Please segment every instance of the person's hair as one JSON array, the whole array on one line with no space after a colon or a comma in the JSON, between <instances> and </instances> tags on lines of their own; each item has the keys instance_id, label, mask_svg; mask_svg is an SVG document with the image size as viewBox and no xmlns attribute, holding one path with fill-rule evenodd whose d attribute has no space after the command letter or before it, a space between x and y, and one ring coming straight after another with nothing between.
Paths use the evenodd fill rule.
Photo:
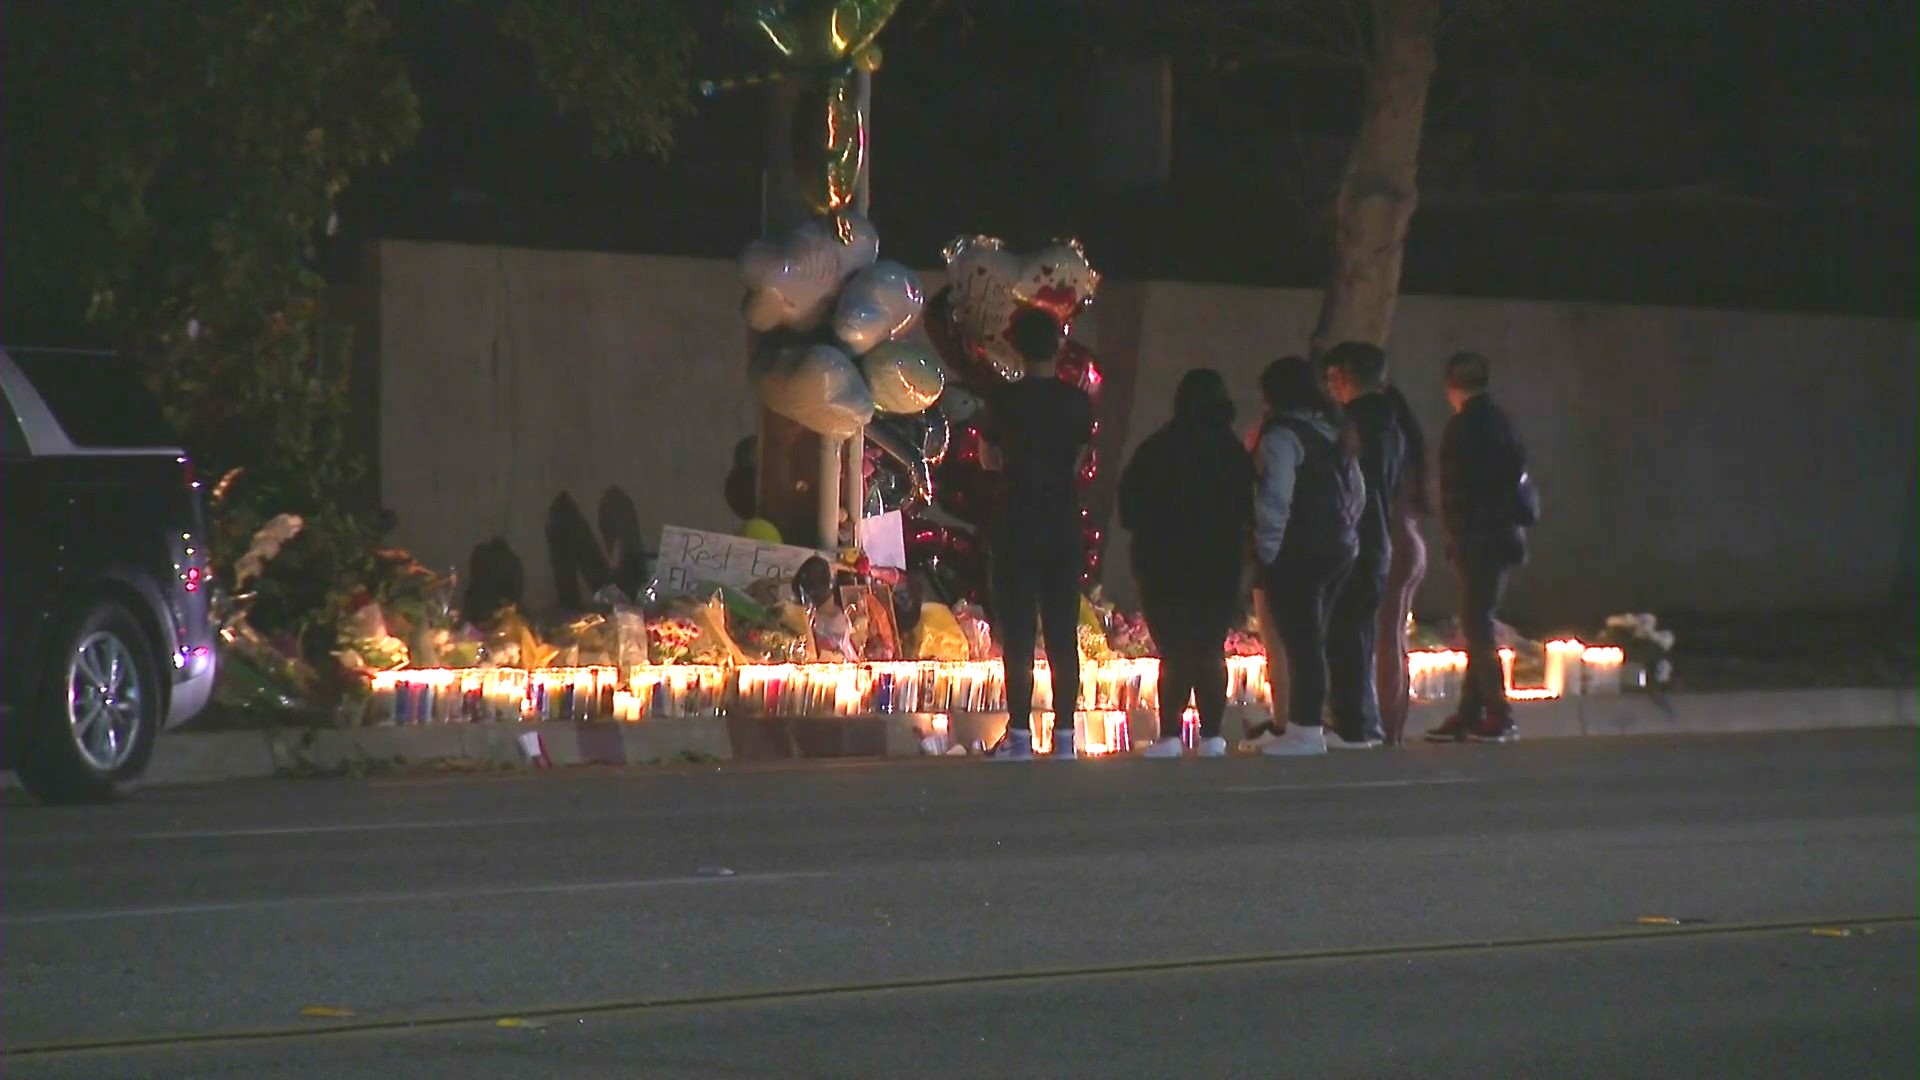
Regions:
<instances>
[{"instance_id":1,"label":"person's hair","mask_svg":"<svg viewBox=\"0 0 1920 1080\"><path fill-rule=\"evenodd\" d=\"M1269 411L1269 423L1276 422L1283 413L1293 412L1318 416L1341 431L1340 444L1347 453L1356 452L1357 435L1342 409L1328 393L1317 368L1303 357L1295 355L1272 361L1262 372L1260 379L1261 392Z\"/></svg>"},{"instance_id":2,"label":"person's hair","mask_svg":"<svg viewBox=\"0 0 1920 1080\"><path fill-rule=\"evenodd\" d=\"M1322 367L1327 370L1341 370L1361 392L1378 391L1385 385L1387 370L1387 357L1383 350L1372 344L1348 341L1337 344L1322 357Z\"/></svg>"},{"instance_id":3,"label":"person's hair","mask_svg":"<svg viewBox=\"0 0 1920 1080\"><path fill-rule=\"evenodd\" d=\"M1223 425L1231 425L1235 419L1236 411L1225 381L1218 371L1208 368L1197 368L1187 371L1178 385L1174 398L1174 419L1179 421Z\"/></svg>"},{"instance_id":4,"label":"person's hair","mask_svg":"<svg viewBox=\"0 0 1920 1080\"><path fill-rule=\"evenodd\" d=\"M1061 327L1048 312L1029 307L1020 310L1013 316L1006 332L1007 339L1017 353L1029 364L1052 363L1057 357L1064 335Z\"/></svg>"},{"instance_id":5,"label":"person's hair","mask_svg":"<svg viewBox=\"0 0 1920 1080\"><path fill-rule=\"evenodd\" d=\"M1427 516L1434 512L1428 460L1428 446L1422 425L1404 395L1397 386L1389 384L1383 391L1391 406L1404 440L1403 472L1401 482L1409 506L1417 516Z\"/></svg>"},{"instance_id":6,"label":"person's hair","mask_svg":"<svg viewBox=\"0 0 1920 1080\"><path fill-rule=\"evenodd\" d=\"M1490 363L1485 357L1477 353L1463 351L1455 354L1447 360L1444 370L1445 385L1453 389L1469 393L1478 393L1486 390L1490 381Z\"/></svg>"}]
</instances>

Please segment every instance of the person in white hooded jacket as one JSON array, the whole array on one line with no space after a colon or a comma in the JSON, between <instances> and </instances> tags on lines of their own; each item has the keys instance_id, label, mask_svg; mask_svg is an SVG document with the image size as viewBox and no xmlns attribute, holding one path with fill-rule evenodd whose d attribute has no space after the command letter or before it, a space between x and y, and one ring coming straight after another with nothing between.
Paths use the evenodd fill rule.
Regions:
<instances>
[{"instance_id":1,"label":"person in white hooded jacket","mask_svg":"<svg viewBox=\"0 0 1920 1080\"><path fill-rule=\"evenodd\" d=\"M1314 366L1301 357L1286 357L1267 366L1259 380L1269 416L1256 451L1255 557L1277 636L1285 648L1290 674L1286 720L1251 740L1252 746L1270 757L1325 754L1327 747L1322 721L1328 692L1327 633L1332 601L1359 551L1358 523L1364 503L1364 483L1358 463L1356 438L1339 407L1329 396Z\"/></svg>"}]
</instances>

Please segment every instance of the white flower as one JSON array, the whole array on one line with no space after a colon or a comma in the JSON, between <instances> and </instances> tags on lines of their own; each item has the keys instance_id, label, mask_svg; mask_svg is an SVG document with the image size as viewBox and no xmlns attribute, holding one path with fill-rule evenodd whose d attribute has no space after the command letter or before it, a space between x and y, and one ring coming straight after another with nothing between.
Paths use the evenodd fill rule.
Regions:
<instances>
[{"instance_id":1,"label":"white flower","mask_svg":"<svg viewBox=\"0 0 1920 1080\"><path fill-rule=\"evenodd\" d=\"M201 331L201 326L197 318L190 318L187 324L187 334L190 340L197 340Z\"/></svg>"},{"instance_id":2,"label":"white flower","mask_svg":"<svg viewBox=\"0 0 1920 1080\"><path fill-rule=\"evenodd\" d=\"M1675 643L1675 635L1670 631L1661 630L1654 632L1651 636L1652 640L1664 651L1671 651Z\"/></svg>"},{"instance_id":3,"label":"white flower","mask_svg":"<svg viewBox=\"0 0 1920 1080\"><path fill-rule=\"evenodd\" d=\"M1656 631L1657 621L1654 615L1647 613L1634 615L1636 635L1643 638L1651 638Z\"/></svg>"},{"instance_id":4,"label":"white flower","mask_svg":"<svg viewBox=\"0 0 1920 1080\"><path fill-rule=\"evenodd\" d=\"M337 234L339 226L339 216L336 210L330 214L325 230L325 234L330 237Z\"/></svg>"},{"instance_id":5,"label":"white flower","mask_svg":"<svg viewBox=\"0 0 1920 1080\"><path fill-rule=\"evenodd\" d=\"M1669 660L1662 659L1656 665L1654 671L1654 679L1657 684L1664 684L1670 681L1672 673L1672 666Z\"/></svg>"}]
</instances>

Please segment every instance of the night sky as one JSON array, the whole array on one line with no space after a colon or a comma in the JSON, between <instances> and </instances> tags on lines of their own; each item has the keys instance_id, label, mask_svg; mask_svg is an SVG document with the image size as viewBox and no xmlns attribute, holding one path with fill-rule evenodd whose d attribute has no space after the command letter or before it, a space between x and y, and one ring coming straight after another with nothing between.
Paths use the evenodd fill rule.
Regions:
<instances>
[{"instance_id":1,"label":"night sky","mask_svg":"<svg viewBox=\"0 0 1920 1080\"><path fill-rule=\"evenodd\" d=\"M1916 303L1915 5L1874 2L1508 4L1505 18L1464 20L1442 43L1405 282L1408 291L1912 314ZM1323 208L1356 115L1356 75L1332 63L1258 64L1181 48L1174 65L1174 140L1170 177L1158 190L1109 195L1090 184L1088 107L1099 91L1097 56L1139 53L1142 42L1068 18L1067 5L950 0L934 9L910 1L883 38L887 61L874 90L874 216L893 256L928 266L951 235L981 231L1022 239L1077 233L1112 275L1310 286L1318 283L1326 252ZM679 127L671 160L593 158L583 126L556 117L514 48L482 23L428 10L401 27L426 123L416 148L349 194L346 240L380 236L728 256L757 230L762 102L751 90L699 103ZM701 72L724 76L757 67L755 55L715 22L702 37Z\"/></svg>"}]
</instances>

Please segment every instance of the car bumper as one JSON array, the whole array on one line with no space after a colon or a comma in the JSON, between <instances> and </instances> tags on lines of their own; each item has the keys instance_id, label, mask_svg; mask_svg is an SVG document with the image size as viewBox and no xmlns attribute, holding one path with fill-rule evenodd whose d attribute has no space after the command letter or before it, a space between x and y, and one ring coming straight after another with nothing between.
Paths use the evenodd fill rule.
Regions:
<instances>
[{"instance_id":1,"label":"car bumper","mask_svg":"<svg viewBox=\"0 0 1920 1080\"><path fill-rule=\"evenodd\" d=\"M184 723L198 715L205 709L211 698L215 680L216 664L209 658L204 670L189 676L173 685L169 701L169 706L163 729L170 729Z\"/></svg>"}]
</instances>

